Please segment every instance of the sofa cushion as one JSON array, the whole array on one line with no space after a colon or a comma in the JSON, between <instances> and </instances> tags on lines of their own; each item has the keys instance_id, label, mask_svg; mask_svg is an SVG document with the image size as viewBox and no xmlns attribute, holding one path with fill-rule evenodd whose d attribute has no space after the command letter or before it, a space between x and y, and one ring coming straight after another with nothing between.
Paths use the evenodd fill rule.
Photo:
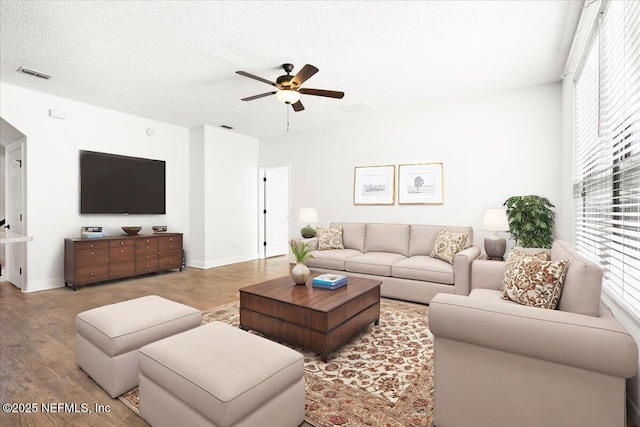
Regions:
<instances>
[{"instance_id":1,"label":"sofa cushion","mask_svg":"<svg viewBox=\"0 0 640 427\"><path fill-rule=\"evenodd\" d=\"M345 260L358 255L362 255L362 252L352 249L336 249L334 250L325 250L321 251L317 250L312 252L313 258L308 258L305 262L307 266L314 267L338 270L345 270Z\"/></svg>"},{"instance_id":2,"label":"sofa cushion","mask_svg":"<svg viewBox=\"0 0 640 427\"><path fill-rule=\"evenodd\" d=\"M506 298L524 305L549 309L553 310L557 307L562 289L567 264L568 260L548 261L544 261L534 258L525 258L516 265L512 272L512 276L504 291Z\"/></svg>"},{"instance_id":3,"label":"sofa cushion","mask_svg":"<svg viewBox=\"0 0 640 427\"><path fill-rule=\"evenodd\" d=\"M410 225L402 224L366 224L365 253L370 252L384 252L400 254L406 257L408 254Z\"/></svg>"},{"instance_id":4,"label":"sofa cushion","mask_svg":"<svg viewBox=\"0 0 640 427\"><path fill-rule=\"evenodd\" d=\"M335 223L330 226L333 227L337 225L341 225L343 230L343 243L345 249L354 249L364 253L366 223Z\"/></svg>"},{"instance_id":5,"label":"sofa cushion","mask_svg":"<svg viewBox=\"0 0 640 427\"><path fill-rule=\"evenodd\" d=\"M454 279L453 266L447 262L423 255L415 256L399 261L392 265L391 273L393 277L402 278L425 281L446 284L454 284Z\"/></svg>"},{"instance_id":6,"label":"sofa cushion","mask_svg":"<svg viewBox=\"0 0 640 427\"><path fill-rule=\"evenodd\" d=\"M400 254L384 252L367 252L367 253L349 258L344 262L346 271L383 276L391 276L391 266L397 262L407 258Z\"/></svg>"},{"instance_id":7,"label":"sofa cushion","mask_svg":"<svg viewBox=\"0 0 640 427\"><path fill-rule=\"evenodd\" d=\"M197 425L233 426L258 408L302 378L304 370L303 355L285 346L221 322L216 321L143 347L139 353L140 373L160 387L171 393L211 422L202 422ZM186 422L185 426L195 424Z\"/></svg>"},{"instance_id":8,"label":"sofa cushion","mask_svg":"<svg viewBox=\"0 0 640 427\"><path fill-rule=\"evenodd\" d=\"M524 259L533 258L543 261L549 260L549 254L546 252L532 253L526 250L512 249L507 255L505 262L505 268L501 288L503 293L503 297L507 298L506 289L511 282L515 267Z\"/></svg>"},{"instance_id":9,"label":"sofa cushion","mask_svg":"<svg viewBox=\"0 0 640 427\"><path fill-rule=\"evenodd\" d=\"M565 276L565 280L563 290L558 307L558 310L593 316L599 316L599 310L601 297L602 269L598 264L585 258L577 253L567 242L556 240L553 245L551 251L551 260L569 259L569 263Z\"/></svg>"},{"instance_id":10,"label":"sofa cushion","mask_svg":"<svg viewBox=\"0 0 640 427\"><path fill-rule=\"evenodd\" d=\"M318 240L318 250L344 249L343 240L342 236L343 232L342 226L338 224L328 229L324 228L318 228L316 229Z\"/></svg>"},{"instance_id":11,"label":"sofa cushion","mask_svg":"<svg viewBox=\"0 0 640 427\"><path fill-rule=\"evenodd\" d=\"M138 298L99 307L79 313L76 317L76 331L94 345L110 356L116 356L137 349L158 339L172 335L200 325L202 317L200 310L154 295L149 295Z\"/></svg>"},{"instance_id":12,"label":"sofa cushion","mask_svg":"<svg viewBox=\"0 0 640 427\"><path fill-rule=\"evenodd\" d=\"M423 225L411 225L410 229L409 250L408 255L409 257L417 255L430 255L435 245L436 240L441 230L445 229L457 233L465 233L469 236L464 247L470 247L473 242L473 228L466 226L445 226Z\"/></svg>"},{"instance_id":13,"label":"sofa cushion","mask_svg":"<svg viewBox=\"0 0 640 427\"><path fill-rule=\"evenodd\" d=\"M489 301L494 302L501 302L507 304L518 304L518 303L502 297L502 291L494 289L486 289L478 288L471 291L469 297L475 300Z\"/></svg>"},{"instance_id":14,"label":"sofa cushion","mask_svg":"<svg viewBox=\"0 0 640 427\"><path fill-rule=\"evenodd\" d=\"M448 262L452 265L456 254L464 249L468 236L466 233L454 233L444 229L439 232L439 233L432 251L431 256Z\"/></svg>"}]
</instances>

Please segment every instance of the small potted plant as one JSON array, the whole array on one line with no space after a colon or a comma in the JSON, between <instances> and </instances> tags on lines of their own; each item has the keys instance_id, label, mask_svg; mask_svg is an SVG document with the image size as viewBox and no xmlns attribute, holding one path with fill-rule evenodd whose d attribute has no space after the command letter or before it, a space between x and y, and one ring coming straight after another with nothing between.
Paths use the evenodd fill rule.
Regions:
<instances>
[{"instance_id":1,"label":"small potted plant","mask_svg":"<svg viewBox=\"0 0 640 427\"><path fill-rule=\"evenodd\" d=\"M511 197L505 201L504 205L507 209L507 215L509 222L510 232L516 243L526 248L550 248L553 242L553 237L552 237L555 215L552 209L555 207L548 199L540 196L532 195L526 196L515 196Z\"/></svg>"},{"instance_id":2,"label":"small potted plant","mask_svg":"<svg viewBox=\"0 0 640 427\"><path fill-rule=\"evenodd\" d=\"M304 284L310 277L310 270L304 263L307 258L313 258L308 242L296 242L291 239L290 244L291 250L296 260L296 264L291 271L291 277L297 285Z\"/></svg>"}]
</instances>

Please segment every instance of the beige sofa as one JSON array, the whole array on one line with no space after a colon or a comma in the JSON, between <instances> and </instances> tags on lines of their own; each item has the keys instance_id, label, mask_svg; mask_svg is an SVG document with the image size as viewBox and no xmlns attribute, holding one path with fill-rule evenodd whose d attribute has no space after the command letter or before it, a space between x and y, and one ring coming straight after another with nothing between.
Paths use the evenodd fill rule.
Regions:
<instances>
[{"instance_id":1,"label":"beige sofa","mask_svg":"<svg viewBox=\"0 0 640 427\"><path fill-rule=\"evenodd\" d=\"M472 291L468 297L453 295L438 295L430 302L429 327L435 338L435 423L437 427L492 426L599 427L625 425L625 379L635 375L638 364L638 350L634 340L600 301L602 270L598 265L580 256L565 242L555 241L550 252L552 260L569 260L558 310L529 307L502 299L500 290L505 262L478 260L472 264Z\"/></svg>"},{"instance_id":2,"label":"beige sofa","mask_svg":"<svg viewBox=\"0 0 640 427\"><path fill-rule=\"evenodd\" d=\"M340 223L343 228L343 239L344 249L318 250L318 239L304 239L311 244L313 258L307 259L307 265L315 271L330 272L355 276L382 279L381 296L423 303L429 303L437 293L453 293L463 295L468 295L470 287L471 262L480 256L480 248L472 247L473 239L473 228L465 226L439 226L425 225L358 223ZM465 248L455 256L453 264L429 256L434 246L438 234L443 228L453 232L469 234Z\"/></svg>"}]
</instances>

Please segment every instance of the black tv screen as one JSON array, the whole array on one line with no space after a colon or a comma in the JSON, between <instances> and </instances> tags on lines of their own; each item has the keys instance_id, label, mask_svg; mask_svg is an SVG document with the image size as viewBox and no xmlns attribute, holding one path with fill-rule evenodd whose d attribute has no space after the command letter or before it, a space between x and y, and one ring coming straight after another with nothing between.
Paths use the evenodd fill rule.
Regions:
<instances>
[{"instance_id":1,"label":"black tv screen","mask_svg":"<svg viewBox=\"0 0 640 427\"><path fill-rule=\"evenodd\" d=\"M140 158L88 151L80 151L80 213L89 214L165 214L166 207L165 178L165 161Z\"/></svg>"}]
</instances>

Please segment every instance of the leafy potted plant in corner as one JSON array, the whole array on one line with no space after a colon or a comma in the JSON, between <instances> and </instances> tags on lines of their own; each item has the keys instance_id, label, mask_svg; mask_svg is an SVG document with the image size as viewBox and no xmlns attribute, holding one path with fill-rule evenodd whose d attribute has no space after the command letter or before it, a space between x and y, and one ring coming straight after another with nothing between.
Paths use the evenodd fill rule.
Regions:
<instances>
[{"instance_id":1,"label":"leafy potted plant in corner","mask_svg":"<svg viewBox=\"0 0 640 427\"><path fill-rule=\"evenodd\" d=\"M550 248L553 242L552 234L553 230L555 214L552 210L555 206L546 198L534 195L528 195L526 196L514 196L507 199L504 204L509 222L510 232L517 245L527 248Z\"/></svg>"},{"instance_id":2,"label":"leafy potted plant in corner","mask_svg":"<svg viewBox=\"0 0 640 427\"><path fill-rule=\"evenodd\" d=\"M312 258L311 252L308 242L296 242L291 239L290 244L291 250L296 260L296 264L291 271L290 275L297 285L304 284L310 277L310 270L304 263L307 258Z\"/></svg>"}]
</instances>

